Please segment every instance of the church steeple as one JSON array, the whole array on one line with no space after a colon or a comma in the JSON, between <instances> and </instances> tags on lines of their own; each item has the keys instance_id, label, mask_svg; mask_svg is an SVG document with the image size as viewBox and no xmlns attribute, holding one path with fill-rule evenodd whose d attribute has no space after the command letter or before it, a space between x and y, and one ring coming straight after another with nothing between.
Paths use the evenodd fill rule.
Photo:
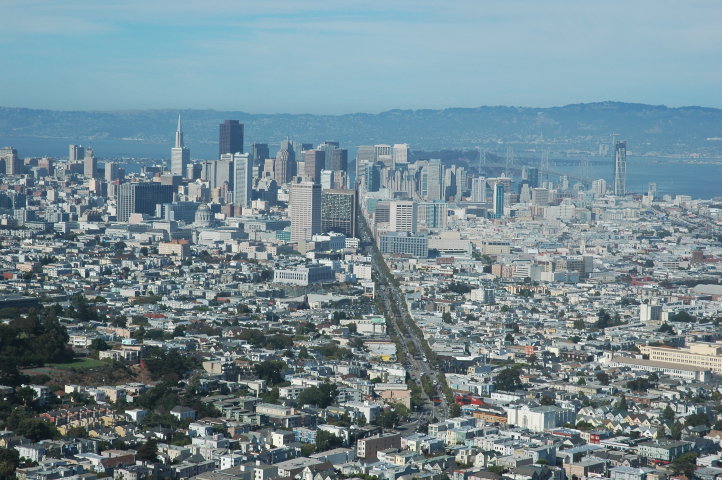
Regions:
<instances>
[{"instance_id":1,"label":"church steeple","mask_svg":"<svg viewBox=\"0 0 722 480\"><path fill-rule=\"evenodd\" d=\"M175 139L175 148L181 148L184 146L183 141L183 135L181 121L181 117L179 113L178 120L178 124Z\"/></svg>"}]
</instances>

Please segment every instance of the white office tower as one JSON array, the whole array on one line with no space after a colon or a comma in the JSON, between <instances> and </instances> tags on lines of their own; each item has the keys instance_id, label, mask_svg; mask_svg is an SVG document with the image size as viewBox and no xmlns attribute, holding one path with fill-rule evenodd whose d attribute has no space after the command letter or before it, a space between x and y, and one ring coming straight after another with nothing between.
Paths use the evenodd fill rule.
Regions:
<instances>
[{"instance_id":1,"label":"white office tower","mask_svg":"<svg viewBox=\"0 0 722 480\"><path fill-rule=\"evenodd\" d=\"M190 150L184 146L181 119L179 114L177 130L175 137L175 145L171 150L171 174L183 177L182 176L186 174L187 170L187 166L190 162Z\"/></svg>"},{"instance_id":2,"label":"white office tower","mask_svg":"<svg viewBox=\"0 0 722 480\"><path fill-rule=\"evenodd\" d=\"M409 144L394 144L392 154L393 162L394 166L401 164L408 164Z\"/></svg>"},{"instance_id":3,"label":"white office tower","mask_svg":"<svg viewBox=\"0 0 722 480\"><path fill-rule=\"evenodd\" d=\"M528 182L521 185L521 187L519 197L519 203L530 203L532 199L531 188L530 190Z\"/></svg>"},{"instance_id":4,"label":"white office tower","mask_svg":"<svg viewBox=\"0 0 722 480\"><path fill-rule=\"evenodd\" d=\"M657 195L657 184L655 183L649 183L648 186L648 192L647 194L650 199L650 201L654 201Z\"/></svg>"},{"instance_id":5,"label":"white office tower","mask_svg":"<svg viewBox=\"0 0 722 480\"><path fill-rule=\"evenodd\" d=\"M485 203L487 200L487 182L485 177L476 177L472 179L471 198L472 202L480 203Z\"/></svg>"},{"instance_id":6,"label":"white office tower","mask_svg":"<svg viewBox=\"0 0 722 480\"><path fill-rule=\"evenodd\" d=\"M606 194L607 190L607 182L603 179L597 179L592 182L591 191L595 197L602 197Z\"/></svg>"},{"instance_id":7,"label":"white office tower","mask_svg":"<svg viewBox=\"0 0 722 480\"><path fill-rule=\"evenodd\" d=\"M403 232L408 232L415 233L417 229L417 215L415 202L411 201L390 201L389 218L390 231Z\"/></svg>"},{"instance_id":8,"label":"white office tower","mask_svg":"<svg viewBox=\"0 0 722 480\"><path fill-rule=\"evenodd\" d=\"M82 145L78 145L71 144L69 147L69 163L75 163L83 160L85 156L85 149Z\"/></svg>"},{"instance_id":9,"label":"white office tower","mask_svg":"<svg viewBox=\"0 0 722 480\"><path fill-rule=\"evenodd\" d=\"M538 206L548 206L551 202L551 193L548 189L544 188L534 188L531 192L531 201L533 205Z\"/></svg>"},{"instance_id":10,"label":"white office tower","mask_svg":"<svg viewBox=\"0 0 722 480\"><path fill-rule=\"evenodd\" d=\"M642 303L640 306L640 321L643 322L658 321L661 319L662 309L662 305L652 304L646 304Z\"/></svg>"},{"instance_id":11,"label":"white office tower","mask_svg":"<svg viewBox=\"0 0 722 480\"><path fill-rule=\"evenodd\" d=\"M614 151L615 155L614 168L614 196L622 196L626 195L626 142L616 142Z\"/></svg>"},{"instance_id":12,"label":"white office tower","mask_svg":"<svg viewBox=\"0 0 722 480\"><path fill-rule=\"evenodd\" d=\"M311 241L313 235L321 232L321 184L310 182L298 182L290 184L289 214L291 222L291 242Z\"/></svg>"},{"instance_id":13,"label":"white office tower","mask_svg":"<svg viewBox=\"0 0 722 480\"><path fill-rule=\"evenodd\" d=\"M250 207L252 198L252 182L253 162L248 153L235 153L233 156L233 200L234 204L244 208Z\"/></svg>"},{"instance_id":14,"label":"white office tower","mask_svg":"<svg viewBox=\"0 0 722 480\"><path fill-rule=\"evenodd\" d=\"M85 149L83 162L84 166L84 177L89 178L97 178L97 160L95 156L92 148Z\"/></svg>"},{"instance_id":15,"label":"white office tower","mask_svg":"<svg viewBox=\"0 0 722 480\"><path fill-rule=\"evenodd\" d=\"M105 181L109 183L119 179L121 177L120 172L120 168L117 162L105 162L104 173Z\"/></svg>"},{"instance_id":16,"label":"white office tower","mask_svg":"<svg viewBox=\"0 0 722 480\"><path fill-rule=\"evenodd\" d=\"M392 152L392 148L390 145L382 144L374 145L375 157L376 161L384 164L388 168L394 168Z\"/></svg>"}]
</instances>

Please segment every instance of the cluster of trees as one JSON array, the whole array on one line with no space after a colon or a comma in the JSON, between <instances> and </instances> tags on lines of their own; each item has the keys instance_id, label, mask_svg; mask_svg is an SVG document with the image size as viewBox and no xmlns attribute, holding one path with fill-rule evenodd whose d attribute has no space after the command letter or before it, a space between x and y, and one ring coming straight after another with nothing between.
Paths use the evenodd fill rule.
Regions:
<instances>
[{"instance_id":1,"label":"cluster of trees","mask_svg":"<svg viewBox=\"0 0 722 480\"><path fill-rule=\"evenodd\" d=\"M447 286L447 291L455 293L462 295L471 292L472 288L467 284L460 282L452 282Z\"/></svg>"},{"instance_id":2,"label":"cluster of trees","mask_svg":"<svg viewBox=\"0 0 722 480\"><path fill-rule=\"evenodd\" d=\"M334 403L338 394L338 391L336 385L328 383L323 383L317 387L313 386L309 387L301 391L298 398L298 403L301 405L314 405L321 408L325 408Z\"/></svg>"},{"instance_id":3,"label":"cluster of trees","mask_svg":"<svg viewBox=\"0 0 722 480\"><path fill-rule=\"evenodd\" d=\"M193 356L180 354L176 349L165 350L157 347L152 347L148 349L144 359L144 363L154 380L160 380L172 382L176 382L182 378L188 372L200 366L199 360Z\"/></svg>"},{"instance_id":4,"label":"cluster of trees","mask_svg":"<svg viewBox=\"0 0 722 480\"><path fill-rule=\"evenodd\" d=\"M25 408L15 408L5 421L6 428L21 436L25 436L35 442L47 439L56 439L60 437L59 433L54 425L37 417L35 412Z\"/></svg>"},{"instance_id":5,"label":"cluster of trees","mask_svg":"<svg viewBox=\"0 0 722 480\"><path fill-rule=\"evenodd\" d=\"M71 296L71 305L64 313L65 316L75 318L82 322L98 319L98 312L96 308L88 302L85 296L81 292L77 292Z\"/></svg>"},{"instance_id":6,"label":"cluster of trees","mask_svg":"<svg viewBox=\"0 0 722 480\"><path fill-rule=\"evenodd\" d=\"M392 407L385 410L380 414L376 421L378 425L384 428L391 429L398 426L399 422L408 416L410 412L408 408L403 405L397 403L392 405Z\"/></svg>"},{"instance_id":7,"label":"cluster of trees","mask_svg":"<svg viewBox=\"0 0 722 480\"><path fill-rule=\"evenodd\" d=\"M600 329L621 325L623 323L618 313L617 313L612 317L605 309L600 309L597 315L597 320L595 323L595 328Z\"/></svg>"},{"instance_id":8,"label":"cluster of trees","mask_svg":"<svg viewBox=\"0 0 722 480\"><path fill-rule=\"evenodd\" d=\"M688 312L684 311L680 311L675 313L668 316L668 320L671 322L676 322L693 323L697 321L696 317L692 316Z\"/></svg>"},{"instance_id":9,"label":"cluster of trees","mask_svg":"<svg viewBox=\"0 0 722 480\"><path fill-rule=\"evenodd\" d=\"M522 385L519 372L519 367L513 366L500 371L496 376L494 380L495 390L512 391L521 387Z\"/></svg>"},{"instance_id":10,"label":"cluster of trees","mask_svg":"<svg viewBox=\"0 0 722 480\"><path fill-rule=\"evenodd\" d=\"M237 338L244 340L255 347L277 350L287 349L293 347L293 340L291 336L276 332L265 332L255 329L244 329Z\"/></svg>"},{"instance_id":11,"label":"cluster of trees","mask_svg":"<svg viewBox=\"0 0 722 480\"><path fill-rule=\"evenodd\" d=\"M0 325L0 384L11 386L20 385L25 379L19 372L18 367L41 366L46 363L59 362L67 362L73 359L73 350L66 345L69 339L66 328L59 323L57 318L58 312L55 307L46 307L39 311L31 310L23 317L19 317L12 320L7 324Z\"/></svg>"},{"instance_id":12,"label":"cluster of trees","mask_svg":"<svg viewBox=\"0 0 722 480\"><path fill-rule=\"evenodd\" d=\"M348 360L354 358L354 355L351 350L342 347L337 343L333 342L329 342L320 346L315 350L319 353L326 359L344 359Z\"/></svg>"},{"instance_id":13,"label":"cluster of trees","mask_svg":"<svg viewBox=\"0 0 722 480\"><path fill-rule=\"evenodd\" d=\"M254 369L257 376L261 379L265 380L271 386L279 384L284 381L283 373L287 366L286 363L281 360L265 360L254 365Z\"/></svg>"}]
</instances>

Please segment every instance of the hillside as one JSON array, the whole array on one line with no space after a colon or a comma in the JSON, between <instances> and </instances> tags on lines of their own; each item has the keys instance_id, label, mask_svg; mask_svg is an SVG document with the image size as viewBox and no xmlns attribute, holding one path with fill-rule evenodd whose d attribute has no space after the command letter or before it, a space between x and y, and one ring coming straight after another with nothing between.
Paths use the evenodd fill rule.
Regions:
<instances>
[{"instance_id":1,"label":"hillside","mask_svg":"<svg viewBox=\"0 0 722 480\"><path fill-rule=\"evenodd\" d=\"M619 133L636 153L679 154L696 152L712 155L722 155L722 142L708 139L722 137L722 109L695 107L670 108L662 106L608 102L548 108L495 107L455 108L439 110L392 110L376 114L317 115L305 114L251 114L243 112L207 110L81 111L58 111L0 107L0 141L8 142L16 138L56 141L64 143L114 141L169 146L172 141L178 113L183 115L186 143L195 151L212 152L217 141L218 122L232 117L245 124L246 142L261 142L275 144L287 136L300 141L314 143L326 140L337 140L350 147L362 144L405 142L417 149L454 148L481 146L499 150L509 143L522 150L544 146L556 151L583 149L595 152L599 143L608 143L611 132Z\"/></svg>"}]
</instances>

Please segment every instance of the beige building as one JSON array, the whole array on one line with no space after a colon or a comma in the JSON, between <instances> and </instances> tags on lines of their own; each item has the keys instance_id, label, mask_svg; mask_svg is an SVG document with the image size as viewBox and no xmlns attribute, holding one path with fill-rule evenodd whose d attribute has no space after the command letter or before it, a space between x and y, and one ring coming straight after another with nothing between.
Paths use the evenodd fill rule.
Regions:
<instances>
[{"instance_id":1,"label":"beige building","mask_svg":"<svg viewBox=\"0 0 722 480\"><path fill-rule=\"evenodd\" d=\"M688 365L708 369L717 374L722 373L722 343L692 343L683 348L676 348L665 346L651 346L639 345L641 354L648 356L649 360L684 365Z\"/></svg>"},{"instance_id":2,"label":"beige building","mask_svg":"<svg viewBox=\"0 0 722 480\"><path fill-rule=\"evenodd\" d=\"M160 242L158 248L158 253L161 255L165 255L177 257L179 260L183 260L190 255L190 243L186 240L177 240L169 242Z\"/></svg>"}]
</instances>

